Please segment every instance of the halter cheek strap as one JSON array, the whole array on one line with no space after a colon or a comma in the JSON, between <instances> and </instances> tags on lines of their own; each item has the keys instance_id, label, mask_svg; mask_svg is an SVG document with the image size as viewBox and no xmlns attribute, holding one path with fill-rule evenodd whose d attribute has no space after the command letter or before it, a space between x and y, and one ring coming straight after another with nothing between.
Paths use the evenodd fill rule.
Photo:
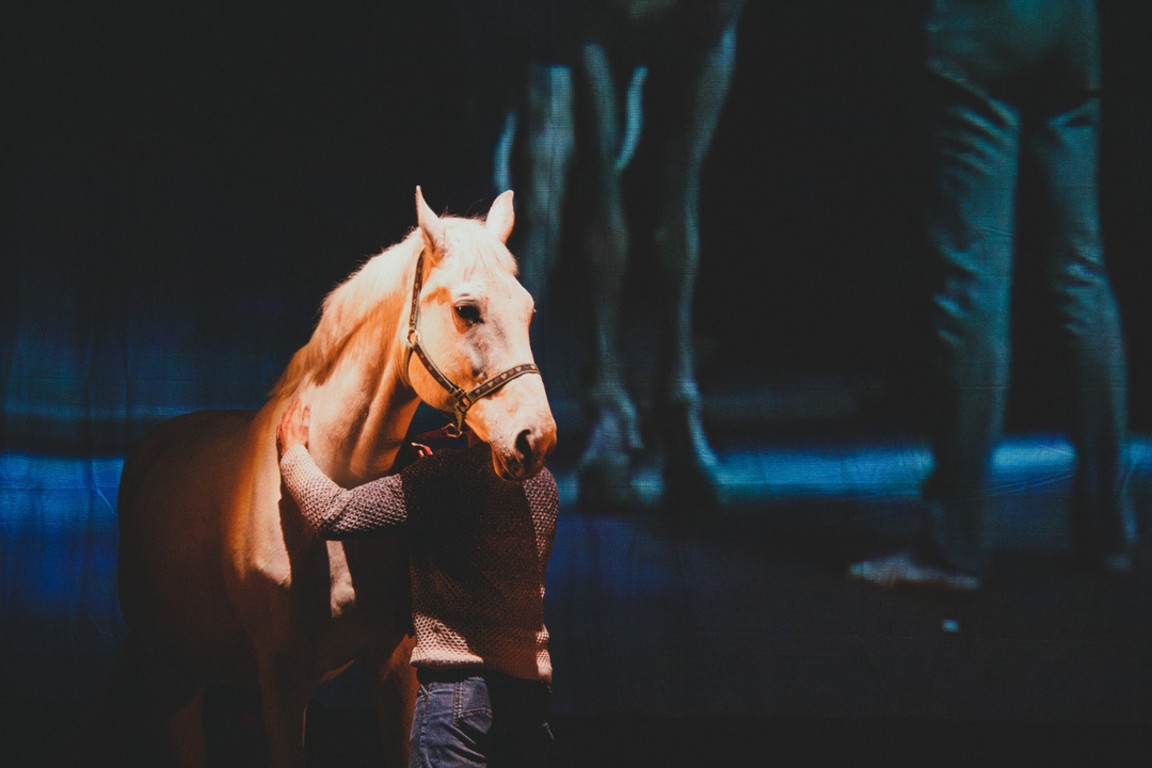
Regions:
<instances>
[{"instance_id":1,"label":"halter cheek strap","mask_svg":"<svg viewBox=\"0 0 1152 768\"><path fill-rule=\"evenodd\" d=\"M418 357L430 375L446 390L453 405L453 422L443 427L443 433L449 437L460 437L466 430L465 420L467 412L475 402L494 393L516 378L529 373L540 374L538 367L533 362L517 365L483 382L470 391L465 391L454 383L435 365L422 344L418 328L419 312L419 297L422 289L424 253L423 249L418 257L412 294L404 369L407 373L413 353Z\"/></svg>"}]
</instances>

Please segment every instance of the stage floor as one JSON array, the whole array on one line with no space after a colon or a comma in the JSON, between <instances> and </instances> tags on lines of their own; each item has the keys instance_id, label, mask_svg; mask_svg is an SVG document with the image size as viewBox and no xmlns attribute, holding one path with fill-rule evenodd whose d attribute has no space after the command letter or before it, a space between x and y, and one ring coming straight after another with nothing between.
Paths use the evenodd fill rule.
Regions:
<instances>
[{"instance_id":1,"label":"stage floor","mask_svg":"<svg viewBox=\"0 0 1152 768\"><path fill-rule=\"evenodd\" d=\"M563 500L546 601L555 670L553 709L557 766L800 765L1145 765L1152 717L1152 577L1146 570L1124 583L1078 570L1071 561L1063 518L1073 451L1059 436L1029 435L1008 439L996 456L998 504L989 520L994 566L982 592L962 598L911 592L891 593L849 582L844 571L851 562L898 546L908 538L917 514L916 487L931 463L923 443L895 438L860 440L841 437L722 445L725 503L718 509L674 515L658 503L610 515L580 509L571 465L555 465ZM39 563L9 559L5 566L10 586L22 579L33 591L8 595L8 615L19 619L4 632L4 765L118 765L126 736L101 697L100 683L117 636L106 541L73 542L64 511L55 519L52 504L71 505L85 493L108 499L117 461L47 460L9 455L3 460L8 489L54 483L57 493L37 500L38 527L20 525L17 506L5 510L7 553L37 553ZM324 687L310 713L309 751L318 765L372 765L375 752L371 715L353 676ZM208 701L216 765L258 765L261 752L254 699L244 692L219 690ZM1133 487L1143 522L1148 518L1152 451L1144 438L1133 441ZM63 594L86 602L91 624L59 621ZM1105 758L1092 751L1109 747L1129 752ZM68 679L83 685L81 693L67 690Z\"/></svg>"}]
</instances>

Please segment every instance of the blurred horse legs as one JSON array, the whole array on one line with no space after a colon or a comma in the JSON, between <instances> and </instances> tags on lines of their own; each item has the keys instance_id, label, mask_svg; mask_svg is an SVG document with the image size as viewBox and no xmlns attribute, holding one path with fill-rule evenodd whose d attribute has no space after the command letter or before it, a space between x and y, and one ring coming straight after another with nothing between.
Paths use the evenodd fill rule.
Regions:
<instances>
[{"instance_id":1,"label":"blurred horse legs","mask_svg":"<svg viewBox=\"0 0 1152 768\"><path fill-rule=\"evenodd\" d=\"M525 125L524 146L527 158L526 190L520 196L521 216L524 222L518 253L522 266L523 284L538 303L542 300L552 277L561 248L563 217L569 174L575 143L572 73L568 67L533 63L528 67L528 89L524 119ZM499 189L512 189L511 174L507 173L507 182Z\"/></svg>"},{"instance_id":2,"label":"blurred horse legs","mask_svg":"<svg viewBox=\"0 0 1152 768\"><path fill-rule=\"evenodd\" d=\"M596 27L579 30L585 37L571 68L566 53L527 64L525 97L508 119L496 149L496 186L511 187L512 148L518 130L525 176L519 186L524 221L518 249L524 285L537 300L544 298L562 252L563 219L574 157L580 165L581 212L586 216L579 243L588 277L588 370L582 393L589 431L578 466L580 504L616 508L642 502L636 478L639 462L654 458L663 461L664 497L704 507L717 501L719 462L704 432L695 366L692 307L699 264L701 173L725 103L735 62L739 3L724 2L683 15L668 12L688 43L673 56L646 62L644 34L664 34L670 27L624 25L612 48ZM641 430L640 412L628 388L635 383L622 346L625 281L632 267L631 234L625 204L624 179L643 131L645 96L659 96L659 124L652 126L657 176L644 192L656 206L653 249L655 265L649 284L657 299L658 363L649 429ZM650 64L664 81L662 94L643 93Z\"/></svg>"},{"instance_id":3,"label":"blurred horse legs","mask_svg":"<svg viewBox=\"0 0 1152 768\"><path fill-rule=\"evenodd\" d=\"M631 462L642 448L635 406L627 391L618 340L623 285L628 266L629 234L624 205L622 180L627 161L621 128L619 95L606 49L598 43L585 44L582 63L595 144L591 158L593 183L589 201L590 209L583 246L589 264L592 341L591 385L587 392L587 405L591 410L591 431L579 468L581 500L610 505L632 501Z\"/></svg>"},{"instance_id":4,"label":"blurred horse legs","mask_svg":"<svg viewBox=\"0 0 1152 768\"><path fill-rule=\"evenodd\" d=\"M669 122L660 160L659 217L653 239L661 281L658 293L661 299L662 356L657 395L660 399L657 423L664 453L665 494L672 498L701 503L715 502L719 462L707 440L701 420L701 407L694 362L692 308L700 255L700 198L702 169L726 98L735 61L736 27L734 21L706 54L702 62L679 81L684 86L675 94L676 108L665 112L677 117Z\"/></svg>"}]
</instances>

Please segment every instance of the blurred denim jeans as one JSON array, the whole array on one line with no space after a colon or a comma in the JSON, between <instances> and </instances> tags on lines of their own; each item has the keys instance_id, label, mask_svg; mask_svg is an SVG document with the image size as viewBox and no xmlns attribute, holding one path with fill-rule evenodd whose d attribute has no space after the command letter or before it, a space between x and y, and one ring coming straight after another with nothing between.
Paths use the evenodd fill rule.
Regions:
<instances>
[{"instance_id":1,"label":"blurred denim jeans","mask_svg":"<svg viewBox=\"0 0 1152 768\"><path fill-rule=\"evenodd\" d=\"M1126 493L1127 365L1119 312L1105 267L1098 207L1099 43L1094 4L1083 0L937 0L928 20L928 105L930 109L930 183L926 213L927 247L938 271L931 310L938 378L933 434L935 469L924 488L927 545L952 566L977 574L982 566L981 537L992 453L1004 427L1011 354L1011 302L1021 169L1036 172L1028 212L1037 216L1041 281L1052 303L1053 333L1061 342L1070 393L1070 436L1077 453L1072 504L1072 533L1083 555L1100 556L1125 547L1135 534L1134 515Z\"/></svg>"}]
</instances>

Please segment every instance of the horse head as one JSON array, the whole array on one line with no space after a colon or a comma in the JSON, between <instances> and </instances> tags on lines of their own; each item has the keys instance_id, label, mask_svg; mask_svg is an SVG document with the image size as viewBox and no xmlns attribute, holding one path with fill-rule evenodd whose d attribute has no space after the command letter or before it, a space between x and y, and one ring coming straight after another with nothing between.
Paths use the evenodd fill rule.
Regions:
<instances>
[{"instance_id":1,"label":"horse head","mask_svg":"<svg viewBox=\"0 0 1152 768\"><path fill-rule=\"evenodd\" d=\"M506 479L519 480L536 475L556 443L556 426L541 377L535 366L529 338L529 327L534 311L534 300L517 279L516 261L506 246L514 221L511 190L497 197L484 220L437 216L426 203L419 186L416 195L418 224L423 240L423 252L418 264L407 336L409 355L406 367L410 385L423 402L457 416L457 426L469 428L477 438L491 445L495 472Z\"/></svg>"}]
</instances>

